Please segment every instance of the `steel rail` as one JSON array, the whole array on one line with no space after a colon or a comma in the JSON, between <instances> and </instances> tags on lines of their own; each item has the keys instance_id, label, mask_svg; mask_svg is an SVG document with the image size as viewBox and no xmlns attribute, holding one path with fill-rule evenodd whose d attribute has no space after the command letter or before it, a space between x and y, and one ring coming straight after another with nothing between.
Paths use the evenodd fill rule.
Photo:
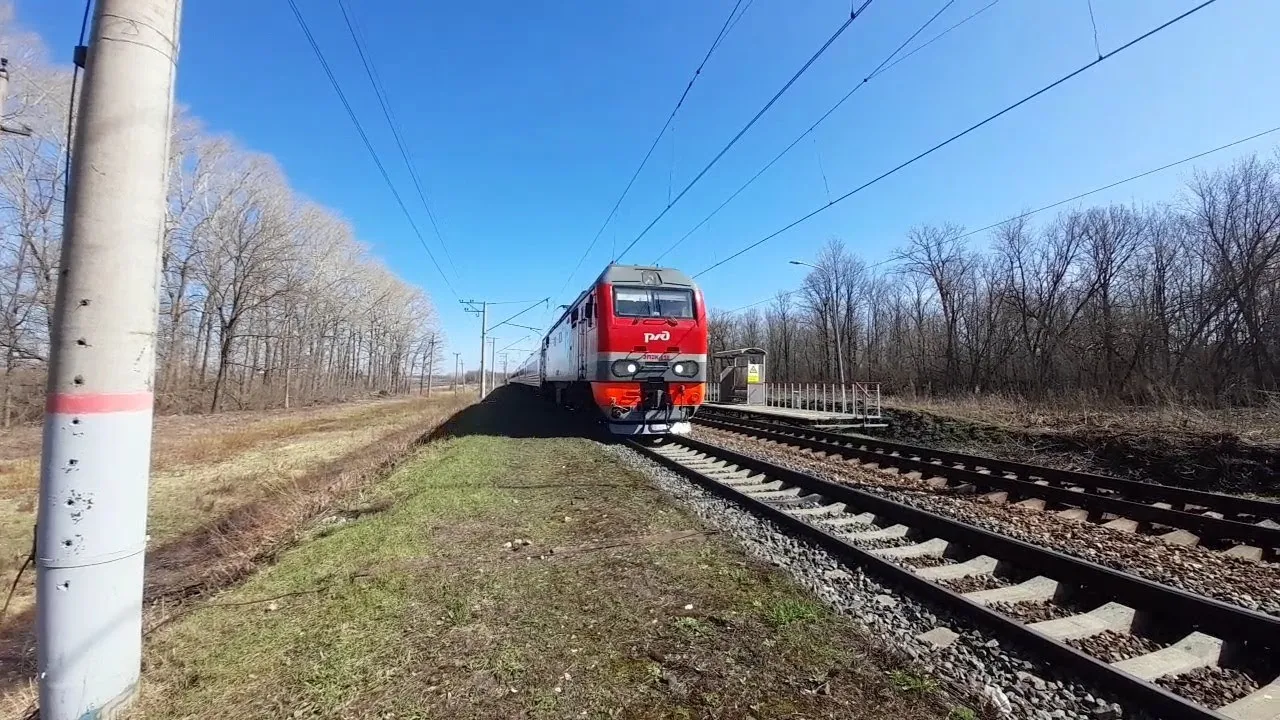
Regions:
<instances>
[{"instance_id":1,"label":"steel rail","mask_svg":"<svg viewBox=\"0 0 1280 720\"><path fill-rule=\"evenodd\" d=\"M1084 587L1167 622L1205 632L1254 653L1267 653L1270 648L1280 648L1280 619L1164 585L979 528L969 524L694 439L683 437L666 441L668 445L681 446L740 469L754 471L832 502L838 502L964 546L976 553L985 554L1069 584ZM639 442L626 441L636 451L725 498L891 583L961 616L1010 641L1016 642L1126 701L1168 720L1226 720L1223 715L1136 677L918 575L761 500L753 498Z\"/></svg>"},{"instance_id":2,"label":"steel rail","mask_svg":"<svg viewBox=\"0 0 1280 720\"><path fill-rule=\"evenodd\" d=\"M1248 506L1248 515L1265 519L1280 517L1280 504L1080 472L1067 471L897 443L859 436L850 436L789 425L737 418L723 420L700 413L694 420L709 427L736 432L895 467L1005 491L1023 497L1034 497L1099 513L1109 513L1140 521L1187 529L1203 538L1239 540L1265 548L1280 548L1280 528L1139 502L1127 498L1137 497L1158 502L1178 501L1185 507L1189 505L1219 512ZM1069 486L1063 487L1035 482L1033 478ZM1114 495L1088 491L1107 490Z\"/></svg>"}]
</instances>

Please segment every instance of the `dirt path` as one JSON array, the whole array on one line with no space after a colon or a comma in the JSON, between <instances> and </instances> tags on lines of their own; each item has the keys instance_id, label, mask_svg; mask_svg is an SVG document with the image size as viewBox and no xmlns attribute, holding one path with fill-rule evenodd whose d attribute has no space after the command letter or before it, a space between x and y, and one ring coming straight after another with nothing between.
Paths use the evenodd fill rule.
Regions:
<instances>
[{"instance_id":1,"label":"dirt path","mask_svg":"<svg viewBox=\"0 0 1280 720\"><path fill-rule=\"evenodd\" d=\"M689 717L946 718L950 712L925 682L905 682L912 670L883 655L852 623L832 613L779 573L754 561L665 500L641 475L620 468L595 441L555 436L561 417L517 390L500 390L487 402L467 409L447 426L449 436L429 445L413 460L363 494L352 511L312 524L310 538L238 588L164 625L148 638L143 694L137 717L202 717L219 707L241 718L307 717L398 718Z\"/></svg>"}]
</instances>

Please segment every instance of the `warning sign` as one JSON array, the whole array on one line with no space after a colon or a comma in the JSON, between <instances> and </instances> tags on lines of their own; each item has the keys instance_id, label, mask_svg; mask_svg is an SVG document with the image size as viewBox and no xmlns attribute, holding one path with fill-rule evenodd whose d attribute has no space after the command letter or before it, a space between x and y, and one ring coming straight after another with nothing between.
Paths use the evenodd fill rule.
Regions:
<instances>
[{"instance_id":1,"label":"warning sign","mask_svg":"<svg viewBox=\"0 0 1280 720\"><path fill-rule=\"evenodd\" d=\"M747 366L747 384L758 384L762 382L762 365L758 363L749 363Z\"/></svg>"}]
</instances>

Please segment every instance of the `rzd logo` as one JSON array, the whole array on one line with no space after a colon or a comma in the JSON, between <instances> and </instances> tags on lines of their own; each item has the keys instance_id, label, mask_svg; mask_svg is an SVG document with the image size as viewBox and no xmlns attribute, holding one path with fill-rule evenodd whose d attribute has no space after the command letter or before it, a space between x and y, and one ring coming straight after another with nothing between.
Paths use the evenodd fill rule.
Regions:
<instances>
[{"instance_id":1,"label":"rzd logo","mask_svg":"<svg viewBox=\"0 0 1280 720\"><path fill-rule=\"evenodd\" d=\"M664 331L660 333L644 333L644 342L663 341L669 341L671 336L669 331Z\"/></svg>"}]
</instances>

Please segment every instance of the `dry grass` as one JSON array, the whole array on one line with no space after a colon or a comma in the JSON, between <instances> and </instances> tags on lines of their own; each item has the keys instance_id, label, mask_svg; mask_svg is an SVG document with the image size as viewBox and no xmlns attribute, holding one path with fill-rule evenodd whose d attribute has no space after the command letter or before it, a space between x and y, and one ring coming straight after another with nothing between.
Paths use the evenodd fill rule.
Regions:
<instances>
[{"instance_id":1,"label":"dry grass","mask_svg":"<svg viewBox=\"0 0 1280 720\"><path fill-rule=\"evenodd\" d=\"M148 601L168 601L202 593L243 576L292 538L297 527L354 488L378 476L469 399L446 395L428 400L417 398L308 409L295 413L238 413L231 419L221 416L164 419L157 425L149 511ZM29 550L34 509L37 458L10 460L9 468L32 466L17 483L11 479L21 473L11 470L9 481L19 489L0 490L0 564L6 575L15 571ZM33 589L28 575L13 602L0 645L0 681L13 682L31 669L28 633ZM22 443L9 438L9 449Z\"/></svg>"},{"instance_id":2,"label":"dry grass","mask_svg":"<svg viewBox=\"0 0 1280 720\"><path fill-rule=\"evenodd\" d=\"M644 478L623 470L587 440L550 437L547 416L508 407L498 419L492 402L468 409L451 428L464 436L435 442L387 479L349 501L370 511L351 521L335 519L313 525L311 540L290 549L244 584L166 625L149 637L138 717L206 717L213 707L238 717L461 718L643 718L740 717L945 718L948 710L931 687L894 683L892 677L919 677L877 648L854 626L814 601L777 571L747 559L724 538L706 535L695 519L668 506Z\"/></svg>"},{"instance_id":3,"label":"dry grass","mask_svg":"<svg viewBox=\"0 0 1280 720\"><path fill-rule=\"evenodd\" d=\"M1202 408L1187 404L1171 404L1156 406L1135 406L1112 404L1084 398L1065 398L1049 402L1024 400L1001 395L981 395L939 399L892 397L883 400L886 407L933 413L1013 431L1040 433L1097 432L1114 432L1187 436L1217 436L1230 433L1245 442L1263 445L1280 445L1280 405L1230 408Z\"/></svg>"},{"instance_id":4,"label":"dry grass","mask_svg":"<svg viewBox=\"0 0 1280 720\"><path fill-rule=\"evenodd\" d=\"M1212 490L1273 496L1280 493L1275 467L1280 461L1280 407L1208 409L1185 405L1141 407L1091 404L1088 400L1065 399L1052 403L1031 403L1000 396L974 396L948 399L893 399L884 401L890 424L886 434L904 441L1064 468L1126 476L1141 480Z\"/></svg>"}]
</instances>

